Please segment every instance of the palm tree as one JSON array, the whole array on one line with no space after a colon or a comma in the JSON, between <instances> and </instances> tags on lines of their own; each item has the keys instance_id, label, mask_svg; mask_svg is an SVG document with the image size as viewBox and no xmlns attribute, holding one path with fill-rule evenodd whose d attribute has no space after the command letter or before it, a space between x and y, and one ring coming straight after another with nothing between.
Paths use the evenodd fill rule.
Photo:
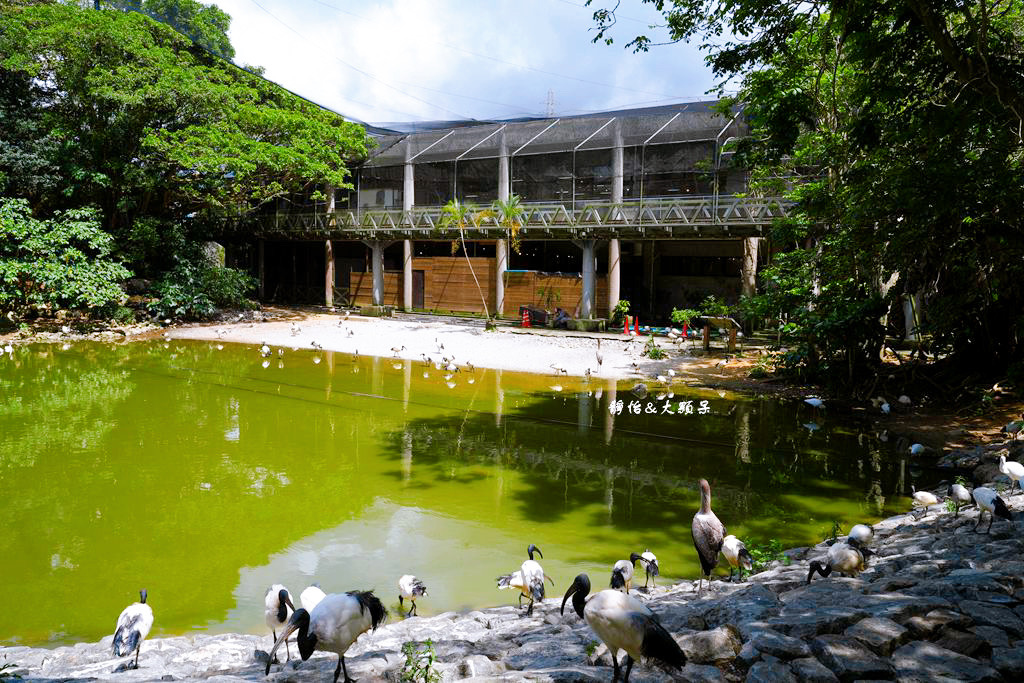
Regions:
<instances>
[{"instance_id":1,"label":"palm tree","mask_svg":"<svg viewBox=\"0 0 1024 683\"><path fill-rule=\"evenodd\" d=\"M513 193L508 199L503 201L499 199L494 201L488 213L494 218L498 225L507 229L511 248L518 254L520 246L518 233L523 221L523 217L525 213L521 203L521 197Z\"/></svg>"},{"instance_id":2,"label":"palm tree","mask_svg":"<svg viewBox=\"0 0 1024 683\"><path fill-rule=\"evenodd\" d=\"M459 240L452 243L452 253L456 253L460 242L472 276L479 292L483 306L486 320L491 321L485 297L474 271L466 247L464 229L470 226L476 227L479 223L482 214L476 211L473 206L460 203L457 199L453 199L442 207L440 219L440 226L445 229L456 228L459 232Z\"/></svg>"}]
</instances>

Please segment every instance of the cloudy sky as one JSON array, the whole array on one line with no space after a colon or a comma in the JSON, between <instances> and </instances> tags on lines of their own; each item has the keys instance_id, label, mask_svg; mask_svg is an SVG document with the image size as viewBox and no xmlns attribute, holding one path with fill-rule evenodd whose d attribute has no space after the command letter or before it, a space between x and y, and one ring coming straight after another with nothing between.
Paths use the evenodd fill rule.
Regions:
<instances>
[{"instance_id":1,"label":"cloudy sky","mask_svg":"<svg viewBox=\"0 0 1024 683\"><path fill-rule=\"evenodd\" d=\"M486 119L548 114L562 115L701 99L715 82L697 47L683 44L656 47L646 54L634 54L623 46L638 33L664 36L663 31L648 29L660 16L638 0L623 0L614 34L615 45L593 44L593 7L584 7L584 0L213 0L232 17L230 34L238 63L264 66L268 78L303 96L357 120L373 123L446 119ZM596 6L611 6L614 0L596 0Z\"/></svg>"}]
</instances>

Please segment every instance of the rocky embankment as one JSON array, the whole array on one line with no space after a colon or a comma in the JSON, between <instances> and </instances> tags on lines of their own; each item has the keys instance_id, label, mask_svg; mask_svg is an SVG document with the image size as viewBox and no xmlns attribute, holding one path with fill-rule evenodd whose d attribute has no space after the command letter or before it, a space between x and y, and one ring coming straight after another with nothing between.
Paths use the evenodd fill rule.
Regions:
<instances>
[{"instance_id":1,"label":"rocky embankment","mask_svg":"<svg viewBox=\"0 0 1024 683\"><path fill-rule=\"evenodd\" d=\"M634 681L825 681L882 680L917 681L1024 681L1024 494L1006 497L1017 522L996 519L989 534L973 531L979 513L974 508L962 510L957 519L939 504L918 520L908 513L877 523L871 567L856 579L834 575L807 583L807 561L824 556L826 545L787 551L792 563L757 574L741 585L715 581L713 590L698 596L691 581L637 595L651 606L688 655L685 670L669 673L642 662L633 668ZM528 619L515 607L394 620L376 632L362 636L346 657L349 675L359 680L399 680L406 660L401 648L405 642L431 640L437 657L434 668L446 680L469 678L480 681L608 681L612 673L610 655L568 604L565 615L559 614L560 599L547 599ZM263 674L269 637L196 635L144 641L138 670L112 673L121 662L110 655L109 640L49 650L20 647L0 648L0 677L15 675L27 680L210 681L331 681L337 658L320 652L308 661L272 665L269 677Z\"/></svg>"}]
</instances>

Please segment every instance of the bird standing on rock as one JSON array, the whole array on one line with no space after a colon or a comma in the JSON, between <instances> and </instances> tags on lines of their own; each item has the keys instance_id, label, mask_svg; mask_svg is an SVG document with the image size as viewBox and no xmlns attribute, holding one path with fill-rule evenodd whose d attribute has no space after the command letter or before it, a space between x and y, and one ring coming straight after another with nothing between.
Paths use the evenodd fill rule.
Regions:
<instances>
[{"instance_id":1,"label":"bird standing on rock","mask_svg":"<svg viewBox=\"0 0 1024 683\"><path fill-rule=\"evenodd\" d=\"M947 496L954 501L955 509L955 513L954 518L958 517L960 506L969 505L974 501L971 493L967 488L960 484L951 484L947 490Z\"/></svg>"},{"instance_id":2,"label":"bird standing on rock","mask_svg":"<svg viewBox=\"0 0 1024 683\"><path fill-rule=\"evenodd\" d=\"M1013 461L1007 461L1005 455L999 455L999 471L1011 479L1010 493L1012 496L1013 486L1015 483L1019 489L1024 491L1024 488L1021 484L1021 479L1024 479L1024 464Z\"/></svg>"},{"instance_id":3,"label":"bird standing on rock","mask_svg":"<svg viewBox=\"0 0 1024 683\"><path fill-rule=\"evenodd\" d=\"M972 496L979 508L979 517L974 530L977 531L985 511L990 512L990 523L985 533L990 533L992 524L996 516L1006 519L1012 523L1012 516L1004 501L998 495L993 489L985 487L977 487L972 491Z\"/></svg>"},{"instance_id":4,"label":"bird standing on rock","mask_svg":"<svg viewBox=\"0 0 1024 683\"><path fill-rule=\"evenodd\" d=\"M619 560L614 564L611 577L610 586L612 589L621 590L628 594L631 586L636 561L641 560L641 555L634 552L630 556L630 560Z\"/></svg>"},{"instance_id":5,"label":"bird standing on rock","mask_svg":"<svg viewBox=\"0 0 1024 683\"><path fill-rule=\"evenodd\" d=\"M699 483L701 491L701 508L693 517L691 528L693 541L699 558L702 572L698 587L698 594L701 590L703 579L707 576L710 588L711 582L710 575L717 564L719 555L726 532L726 528L711 509L711 495L709 483L705 479L701 479Z\"/></svg>"},{"instance_id":6,"label":"bird standing on rock","mask_svg":"<svg viewBox=\"0 0 1024 683\"><path fill-rule=\"evenodd\" d=\"M136 656L133 664L124 668L138 669L138 659L142 641L146 638L152 626L154 618L152 608L146 604L148 593L144 588L140 592L140 601L125 608L119 615L112 643L113 654L119 657L128 656L133 650Z\"/></svg>"},{"instance_id":7,"label":"bird standing on rock","mask_svg":"<svg viewBox=\"0 0 1024 683\"><path fill-rule=\"evenodd\" d=\"M545 587L544 582L546 578L554 585L553 581L546 576L540 564L532 558L535 551L543 560L543 553L533 544L529 544L528 549L528 559L522 563L520 570L497 578L497 585L498 589L514 588L520 591L519 600L520 606L523 596L530 597L530 602L526 615L531 616L535 601L545 599Z\"/></svg>"},{"instance_id":8,"label":"bird standing on rock","mask_svg":"<svg viewBox=\"0 0 1024 683\"><path fill-rule=\"evenodd\" d=\"M868 549L856 547L847 543L839 542L829 547L824 568L817 559L810 563L807 583L810 583L815 572L819 573L823 578L829 576L832 571L837 571L846 575L856 577L859 573L867 568L867 559L874 553Z\"/></svg>"},{"instance_id":9,"label":"bird standing on rock","mask_svg":"<svg viewBox=\"0 0 1024 683\"><path fill-rule=\"evenodd\" d=\"M726 558L730 566L730 582L732 579L734 570L739 569L739 581L742 582L743 578L742 573L745 568L749 573L752 569L753 559L743 543L734 535L730 534L723 539L722 552Z\"/></svg>"},{"instance_id":10,"label":"bird standing on rock","mask_svg":"<svg viewBox=\"0 0 1024 683\"><path fill-rule=\"evenodd\" d=\"M646 549L641 555L641 561L644 563L646 576L644 589L646 589L650 580L656 589L656 583L653 577L657 577L659 574L659 567L656 555L648 549Z\"/></svg>"},{"instance_id":11,"label":"bird standing on rock","mask_svg":"<svg viewBox=\"0 0 1024 683\"><path fill-rule=\"evenodd\" d=\"M348 676L344 658L345 653L361 634L377 628L387 617L387 611L379 599L370 591L354 591L341 594L328 594L320 600L311 613L302 607L293 613L284 631L273 647L265 669L265 675L269 675L271 664L278 648L293 632L299 631L296 639L302 661L306 661L317 650L335 653L340 657L332 680L337 683L340 674L344 672L344 683L356 683Z\"/></svg>"},{"instance_id":12,"label":"bird standing on rock","mask_svg":"<svg viewBox=\"0 0 1024 683\"><path fill-rule=\"evenodd\" d=\"M284 627L288 623L289 610L294 611L294 606L287 589L282 584L275 584L268 588L265 594L265 619L267 626L272 629L273 641L277 640L276 630ZM290 661L290 650L286 641L286 655Z\"/></svg>"},{"instance_id":13,"label":"bird standing on rock","mask_svg":"<svg viewBox=\"0 0 1024 683\"><path fill-rule=\"evenodd\" d=\"M929 506L937 504L939 501L938 497L932 493L927 491L917 491L913 484L911 485L912 493L913 506L920 508L922 512L921 516L927 513L927 509Z\"/></svg>"},{"instance_id":14,"label":"bird standing on rock","mask_svg":"<svg viewBox=\"0 0 1024 683\"><path fill-rule=\"evenodd\" d=\"M870 543L874 536L874 529L870 525L858 524L851 528L847 538L847 543L855 547L861 548L866 546Z\"/></svg>"},{"instance_id":15,"label":"bird standing on rock","mask_svg":"<svg viewBox=\"0 0 1024 683\"><path fill-rule=\"evenodd\" d=\"M668 631L663 627L650 609L635 598L617 590L607 589L589 597L591 586L588 575L584 573L578 575L564 596L561 608L562 615L566 603L571 595L573 608L579 617L583 618L611 653L614 668L613 681L618 681L620 674L620 666L616 655L620 649L627 651L625 675L622 680L627 682L635 659L645 657L659 660L668 666L679 669L686 664L686 656Z\"/></svg>"}]
</instances>

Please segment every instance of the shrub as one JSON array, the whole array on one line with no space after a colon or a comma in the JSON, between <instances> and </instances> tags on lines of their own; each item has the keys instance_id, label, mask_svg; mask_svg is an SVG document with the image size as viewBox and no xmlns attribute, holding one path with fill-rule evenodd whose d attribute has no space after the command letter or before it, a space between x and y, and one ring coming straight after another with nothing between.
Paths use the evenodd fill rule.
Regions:
<instances>
[{"instance_id":1,"label":"shrub","mask_svg":"<svg viewBox=\"0 0 1024 683\"><path fill-rule=\"evenodd\" d=\"M255 279L240 270L212 265L196 252L181 259L177 265L154 283L153 290L158 299L149 304L150 311L159 317L194 319L209 318L219 308L255 308L256 304L246 297L256 286Z\"/></svg>"}]
</instances>

